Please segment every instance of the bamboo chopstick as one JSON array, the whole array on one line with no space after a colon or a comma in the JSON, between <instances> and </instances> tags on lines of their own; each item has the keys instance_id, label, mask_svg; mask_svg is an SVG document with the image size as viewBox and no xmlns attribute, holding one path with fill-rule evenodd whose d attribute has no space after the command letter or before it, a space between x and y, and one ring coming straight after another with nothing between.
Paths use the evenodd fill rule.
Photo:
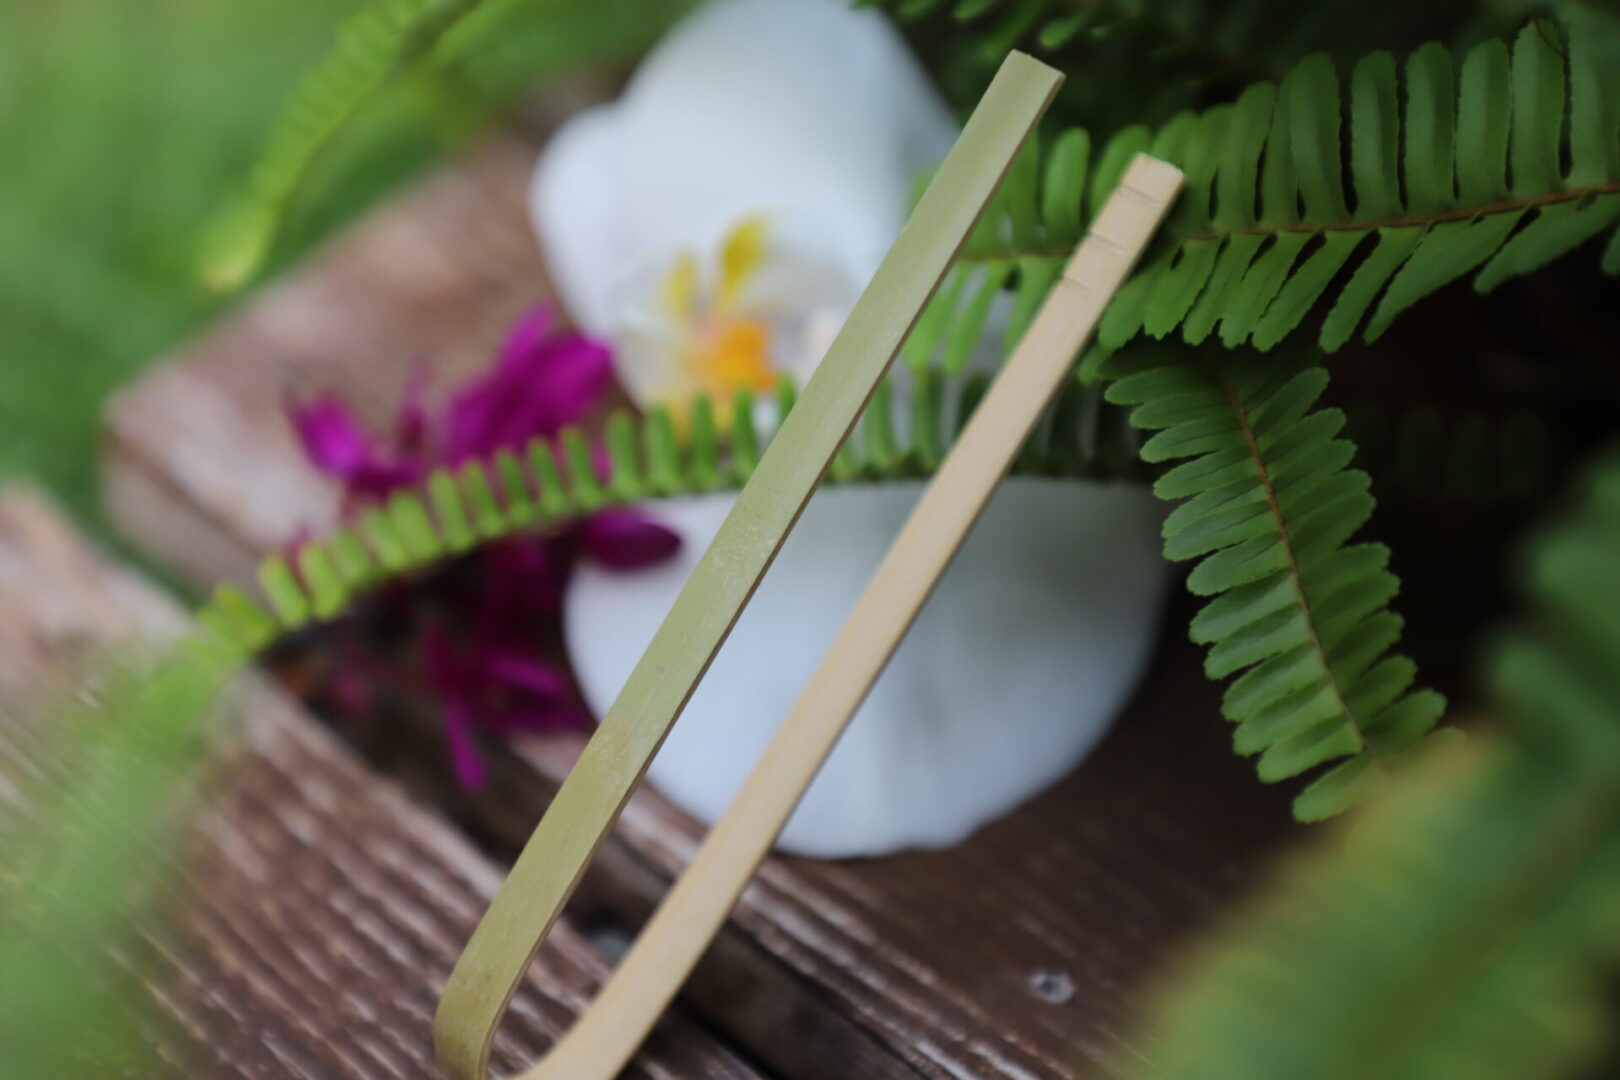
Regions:
<instances>
[{"instance_id":1,"label":"bamboo chopstick","mask_svg":"<svg viewBox=\"0 0 1620 1080\"><path fill-rule=\"evenodd\" d=\"M1138 155L909 517L803 693L734 800L586 1013L550 1054L519 1080L611 1080L628 1062L725 919L824 760L920 610L1098 322L1107 303L1139 257L1181 186L1180 170L1145 155Z\"/></svg>"},{"instance_id":2,"label":"bamboo chopstick","mask_svg":"<svg viewBox=\"0 0 1620 1080\"><path fill-rule=\"evenodd\" d=\"M828 466L1061 81L1059 73L1021 53L1007 58L791 412L765 452L723 524L501 887L450 976L435 1018L435 1050L452 1080L483 1080L496 1028L526 968Z\"/></svg>"}]
</instances>

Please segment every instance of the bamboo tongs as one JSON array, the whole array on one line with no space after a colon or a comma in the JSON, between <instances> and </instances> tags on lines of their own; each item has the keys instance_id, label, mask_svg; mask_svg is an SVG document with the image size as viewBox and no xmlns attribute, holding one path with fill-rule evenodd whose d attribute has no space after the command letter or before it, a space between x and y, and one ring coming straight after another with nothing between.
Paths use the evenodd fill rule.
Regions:
<instances>
[{"instance_id":1,"label":"bamboo tongs","mask_svg":"<svg viewBox=\"0 0 1620 1080\"><path fill-rule=\"evenodd\" d=\"M750 482L520 858L453 972L435 1021L440 1061L455 1080L483 1080L494 1032L522 973L818 480L1060 80L1045 66L1016 53L1008 59ZM1173 200L1182 176L1173 166L1138 155L912 513L805 691L745 784L591 1007L545 1060L521 1074L522 1080L609 1080L628 1062L721 924L952 557Z\"/></svg>"}]
</instances>

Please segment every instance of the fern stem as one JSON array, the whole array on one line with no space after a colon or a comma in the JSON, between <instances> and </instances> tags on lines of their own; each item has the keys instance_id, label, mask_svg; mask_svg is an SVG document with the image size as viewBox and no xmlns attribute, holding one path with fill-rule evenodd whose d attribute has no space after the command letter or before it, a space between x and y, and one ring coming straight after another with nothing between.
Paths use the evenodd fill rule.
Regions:
<instances>
[{"instance_id":1,"label":"fern stem","mask_svg":"<svg viewBox=\"0 0 1620 1080\"><path fill-rule=\"evenodd\" d=\"M567 427L554 439L539 436L523 447L503 448L490 457L434 470L423 480L362 509L357 519L302 544L295 555L269 557L261 568L259 593L268 610L236 588L222 588L202 613L221 638L251 654L270 644L275 637L339 615L381 582L417 573L488 543L519 535L549 536L606 507L740 488L760 462L753 394L741 393L720 404L703 395L692 401L690 431L680 440L667 409L658 406L639 419L625 409L612 413L604 423L605 468L598 475L597 449L582 428ZM835 484L880 484L926 474L948 446L946 416L966 417L982 389L970 377L951 388L931 371L897 392L889 382L881 383L864 415L861 436L846 440L826 481ZM1025 455L1013 468L1014 474L1095 478L1118 475L1104 456L1081 450L1097 418L1072 415L1053 425L1054 454ZM794 406L796 386L785 377L776 388L777 428ZM910 417L911 438L902 446L895 430L895 416Z\"/></svg>"},{"instance_id":2,"label":"fern stem","mask_svg":"<svg viewBox=\"0 0 1620 1080\"><path fill-rule=\"evenodd\" d=\"M1225 378L1215 373L1213 378L1231 409L1258 477L1270 515L1275 523L1280 546L1286 558L1289 581L1304 622L1307 637L1327 685L1345 721L1354 731L1362 751L1377 769L1381 765L1377 751L1368 738L1363 725L1351 709L1341 686L1333 671L1322 643L1311 604L1304 591L1304 578L1266 460L1252 426L1246 406Z\"/></svg>"},{"instance_id":3,"label":"fern stem","mask_svg":"<svg viewBox=\"0 0 1620 1080\"><path fill-rule=\"evenodd\" d=\"M1494 38L1477 44L1459 63L1439 44L1419 48L1400 69L1388 52L1365 55L1343 81L1326 52L1303 59L1278 85L1256 83L1231 103L1179 114L1156 132L1141 124L1116 131L1091 163L1088 133L1066 132L1039 161L1023 165L961 257L962 266L927 314L907 358L918 367L940 346L948 359L962 356L982 330L980 282L1014 283L1017 311L1032 310L1102 190L1107 190L1128 155L1144 148L1187 169L1188 187L1158 249L1125 285L1098 333L1101 347L1116 350L1140 333L1160 339L1177 330L1188 344L1199 345L1215 333L1227 349L1248 343L1265 352L1296 331L1330 291L1338 294L1317 336L1324 351L1334 352L1358 332L1371 343L1412 305L1467 273L1479 294L1537 270L1603 234L1610 240L1600 265L1606 274L1620 273L1620 178L1614 76L1600 27L1570 25L1570 49L1561 50L1540 22L1521 31L1512 46Z\"/></svg>"},{"instance_id":4,"label":"fern stem","mask_svg":"<svg viewBox=\"0 0 1620 1080\"><path fill-rule=\"evenodd\" d=\"M1579 200L1589 197L1620 192L1620 180L1581 187L1430 213L1366 220L1349 219L1335 222L1301 222L1272 225L1256 225L1192 232L1178 238L1185 241L1218 239L1238 235L1266 235L1274 233L1304 233L1371 230L1442 223Z\"/></svg>"},{"instance_id":5,"label":"fern stem","mask_svg":"<svg viewBox=\"0 0 1620 1080\"><path fill-rule=\"evenodd\" d=\"M1337 221L1264 224L1203 229L1179 234L1172 228L1165 228L1164 234L1179 243L1216 240L1238 236L1265 236L1284 233L1306 233L1375 230L1431 225L1575 201L1608 194L1620 193L1620 180L1433 212L1376 219L1346 219ZM1009 247L992 250L965 251L957 260L962 265L1000 264L1016 260L1062 260L1072 253L1072 245L1054 245L1024 248Z\"/></svg>"}]
</instances>

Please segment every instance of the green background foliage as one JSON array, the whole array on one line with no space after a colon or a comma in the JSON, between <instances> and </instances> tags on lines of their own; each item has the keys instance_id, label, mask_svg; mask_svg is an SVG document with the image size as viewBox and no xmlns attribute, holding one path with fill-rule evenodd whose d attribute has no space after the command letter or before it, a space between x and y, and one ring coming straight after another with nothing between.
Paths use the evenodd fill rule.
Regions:
<instances>
[{"instance_id":1,"label":"green background foliage","mask_svg":"<svg viewBox=\"0 0 1620 1080\"><path fill-rule=\"evenodd\" d=\"M1331 831L1283 875L1276 888L1196 960L1196 977L1169 988L1153 1026L1152 1058L1131 1070L1134 1077L1191 1080L1310 1077L1314 1080L1540 1080L1547 1077L1616 1075L1613 974L1620 947L1620 656L1620 560L1620 460L1611 456L1576 485L1577 504L1533 546L1523 565L1533 612L1494 647L1486 669L1502 729L1441 750L1398 781L1347 830Z\"/></svg>"},{"instance_id":2,"label":"green background foliage","mask_svg":"<svg viewBox=\"0 0 1620 1080\"><path fill-rule=\"evenodd\" d=\"M1603 1051L1616 928L1615 564L1617 465L1596 473L1585 508L1527 564L1538 615L1494 657L1491 710L1509 723L1458 751L1449 735L1429 735L1443 700L1416 682L1417 628L1466 637L1462 603L1516 576L1474 556L1512 532L1438 502L1461 529L1414 556L1357 535L1394 525L1372 498L1463 490L1506 500L1514 523L1540 515L1564 480L1542 461L1551 431L1574 460L1614 437L1620 395L1604 313L1620 260L1620 26L1592 3L1283 4L1272 0L893 0L888 9L957 106L970 105L1008 47L1031 49L1071 76L1038 147L1023 158L908 345L909 388L884 390L832 470L834 481L887 480L929 473L983 385L961 375L998 302L1012 313L1000 347L1010 350L1130 153L1147 148L1188 170L1188 192L1018 467L1061 475L1154 474L1166 500L1165 556L1193 564L1188 587L1210 600L1190 626L1225 694L1237 752L1255 755L1262 780L1303 779L1300 818L1334 814L1414 746L1437 751L1289 877L1252 931L1215 946L1162 1012L1155 1065L1183 1077L1565 1075ZM276 267L544 75L636 54L687 4L544 0L237 0L0 2L0 397L0 474L34 474L94 522L95 413L104 394L229 301L202 286L199 264L230 280ZM667 415L618 413L608 425L609 475L597 476L583 432L433 478L261 574L265 605L227 588L203 612L205 657L233 663L288 629L335 615L363 589L512 531L647 497L741 485L759 457L752 426L716 418L753 413L746 399L697 403L684 444ZM1409 629L1390 605L1402 582L1439 588ZM202 710L202 691L163 713L173 733ZM1341 409L1345 384L1377 404L1365 422ZM118 708L141 713L138 682Z\"/></svg>"},{"instance_id":3,"label":"green background foliage","mask_svg":"<svg viewBox=\"0 0 1620 1080\"><path fill-rule=\"evenodd\" d=\"M7 160L0 170L0 475L27 474L50 486L76 513L98 522L94 477L97 413L104 396L227 302L198 284L192 262L201 224L249 167L296 74L323 54L336 21L356 0L237 0L229 4L127 0L3 1L0 14L0 139ZM307 222L289 247L296 248L387 186L441 141L445 130L421 95L401 95L368 124L369 142L355 158L366 163L322 201L323 212Z\"/></svg>"},{"instance_id":4,"label":"green background foliage","mask_svg":"<svg viewBox=\"0 0 1620 1080\"><path fill-rule=\"evenodd\" d=\"M94 486L98 410L105 396L232 301L203 282L197 268L221 208L240 192L299 78L330 52L340 24L369 5L359 0L164 0L0 0L0 362L0 478L25 474L46 485L81 518L105 533ZM549 4L527 4L497 35L466 34L478 62L424 72L402 72L326 147L286 214L268 270L283 264L342 221L460 141L532 82L588 65L627 61L667 23L622 0L598 4L562 6L589 16L548 19Z\"/></svg>"}]
</instances>

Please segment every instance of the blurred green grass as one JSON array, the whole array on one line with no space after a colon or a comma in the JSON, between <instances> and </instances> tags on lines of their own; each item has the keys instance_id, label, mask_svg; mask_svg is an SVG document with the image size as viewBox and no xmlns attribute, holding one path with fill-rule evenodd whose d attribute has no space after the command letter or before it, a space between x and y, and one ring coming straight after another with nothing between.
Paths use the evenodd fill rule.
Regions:
<instances>
[{"instance_id":1,"label":"blurred green grass","mask_svg":"<svg viewBox=\"0 0 1620 1080\"><path fill-rule=\"evenodd\" d=\"M361 5L357 0L0 0L0 482L21 473L46 486L96 532L106 534L95 481L99 406L106 395L231 301L208 292L197 280L195 256L210 217L244 179L268 127L300 72L322 55L339 20ZM355 167L326 170L342 178L325 186L284 244L283 260L429 159L468 125L466 111L447 106L441 94L418 86L393 95L343 155Z\"/></svg>"},{"instance_id":2,"label":"blurred green grass","mask_svg":"<svg viewBox=\"0 0 1620 1080\"><path fill-rule=\"evenodd\" d=\"M24 475L50 489L94 534L111 537L95 489L99 407L107 395L232 302L202 285L198 261L212 221L245 181L274 119L300 77L331 46L337 26L367 0L0 0L0 482ZM493 0L464 37L476 44L445 67L395 80L341 136L298 201L267 273L272 273L336 225L472 132L497 109L543 80L625 65L649 45L693 0Z\"/></svg>"}]
</instances>

